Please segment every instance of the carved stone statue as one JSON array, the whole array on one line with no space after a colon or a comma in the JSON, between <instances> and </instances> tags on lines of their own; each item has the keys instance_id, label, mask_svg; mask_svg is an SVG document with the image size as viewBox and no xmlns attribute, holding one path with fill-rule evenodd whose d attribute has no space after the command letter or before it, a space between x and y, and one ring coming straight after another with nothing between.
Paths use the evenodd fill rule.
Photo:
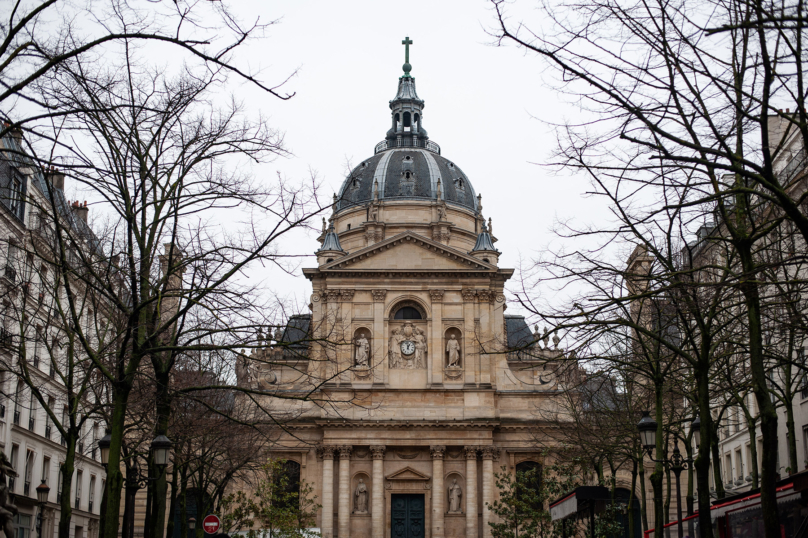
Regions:
<instances>
[{"instance_id":1,"label":"carved stone statue","mask_svg":"<svg viewBox=\"0 0 808 538\"><path fill-rule=\"evenodd\" d=\"M242 354L236 358L236 366L237 384L240 386L249 386L250 380L249 363L249 359L245 354L243 356L244 350L242 350Z\"/></svg>"},{"instance_id":2,"label":"carved stone statue","mask_svg":"<svg viewBox=\"0 0 808 538\"><path fill-rule=\"evenodd\" d=\"M368 341L365 337L364 333L360 333L359 338L355 341L356 349L356 358L355 365L358 367L368 367L369 351L369 345Z\"/></svg>"},{"instance_id":3,"label":"carved stone statue","mask_svg":"<svg viewBox=\"0 0 808 538\"><path fill-rule=\"evenodd\" d=\"M446 209L444 205L442 204L438 204L437 208L438 214L438 221L442 221L446 220Z\"/></svg>"},{"instance_id":4,"label":"carved stone statue","mask_svg":"<svg viewBox=\"0 0 808 538\"><path fill-rule=\"evenodd\" d=\"M461 507L462 491L461 487L457 483L457 479L453 479L452 483L448 489L448 513L461 513Z\"/></svg>"},{"instance_id":5,"label":"carved stone statue","mask_svg":"<svg viewBox=\"0 0 808 538\"><path fill-rule=\"evenodd\" d=\"M369 216L368 218L369 222L376 222L378 218L378 208L375 204L371 204L369 210Z\"/></svg>"},{"instance_id":6,"label":"carved stone statue","mask_svg":"<svg viewBox=\"0 0 808 538\"><path fill-rule=\"evenodd\" d=\"M460 365L460 345L456 338L454 334L451 334L446 346L446 350L448 354L448 368L458 368Z\"/></svg>"},{"instance_id":7,"label":"carved stone statue","mask_svg":"<svg viewBox=\"0 0 808 538\"><path fill-rule=\"evenodd\" d=\"M354 496L355 504L355 508L354 512L358 514L364 514L368 513L368 490L362 478L359 478L358 484L355 490Z\"/></svg>"},{"instance_id":8,"label":"carved stone statue","mask_svg":"<svg viewBox=\"0 0 808 538\"><path fill-rule=\"evenodd\" d=\"M426 368L426 361L427 345L425 336L423 330L416 328L415 331L415 345L416 349L415 356L415 368Z\"/></svg>"},{"instance_id":9,"label":"carved stone statue","mask_svg":"<svg viewBox=\"0 0 808 538\"><path fill-rule=\"evenodd\" d=\"M395 329L390 339L390 344L389 348L390 352L390 368L400 368L401 366L400 344L404 339L399 329Z\"/></svg>"},{"instance_id":10,"label":"carved stone statue","mask_svg":"<svg viewBox=\"0 0 808 538\"><path fill-rule=\"evenodd\" d=\"M16 506L10 502L7 481L7 477L16 477L17 474L4 453L0 451L0 524L5 534L6 538L14 538L15 534L14 517L18 512Z\"/></svg>"}]
</instances>

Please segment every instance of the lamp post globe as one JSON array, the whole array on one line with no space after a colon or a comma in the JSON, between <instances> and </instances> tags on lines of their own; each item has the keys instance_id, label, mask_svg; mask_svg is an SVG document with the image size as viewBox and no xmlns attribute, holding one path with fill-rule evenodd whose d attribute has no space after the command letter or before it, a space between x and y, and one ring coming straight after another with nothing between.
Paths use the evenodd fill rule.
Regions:
<instances>
[{"instance_id":1,"label":"lamp post globe","mask_svg":"<svg viewBox=\"0 0 808 538\"><path fill-rule=\"evenodd\" d=\"M697 448L700 446L700 417L697 415L691 423L690 427L692 435L692 438Z\"/></svg>"},{"instance_id":2,"label":"lamp post globe","mask_svg":"<svg viewBox=\"0 0 808 538\"><path fill-rule=\"evenodd\" d=\"M43 479L40 485L36 487L36 492L37 500L38 504L43 505L47 503L50 489L47 485L45 480Z\"/></svg>"},{"instance_id":3,"label":"lamp post globe","mask_svg":"<svg viewBox=\"0 0 808 538\"><path fill-rule=\"evenodd\" d=\"M656 447L656 442L657 422L651 418L648 411L644 411L642 417L637 426L643 448L650 451Z\"/></svg>"},{"instance_id":4,"label":"lamp post globe","mask_svg":"<svg viewBox=\"0 0 808 538\"><path fill-rule=\"evenodd\" d=\"M170 454L173 444L166 436L161 434L156 437L151 444L154 464L158 466L163 467L167 465L169 460Z\"/></svg>"},{"instance_id":5,"label":"lamp post globe","mask_svg":"<svg viewBox=\"0 0 808 538\"><path fill-rule=\"evenodd\" d=\"M106 468L107 464L108 466L110 448L111 444L111 431L107 429L104 436L98 441L98 445L100 452L101 464Z\"/></svg>"}]
</instances>

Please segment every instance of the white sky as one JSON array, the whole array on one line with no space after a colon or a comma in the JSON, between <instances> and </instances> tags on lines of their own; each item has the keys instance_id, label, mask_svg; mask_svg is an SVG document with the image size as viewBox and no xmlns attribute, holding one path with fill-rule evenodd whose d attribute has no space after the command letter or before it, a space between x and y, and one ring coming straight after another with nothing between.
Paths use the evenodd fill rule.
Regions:
<instances>
[{"instance_id":1,"label":"white sky","mask_svg":"<svg viewBox=\"0 0 808 538\"><path fill-rule=\"evenodd\" d=\"M259 14L263 20L281 18L280 23L269 30L269 37L246 48L252 66L264 65L267 80L280 80L299 67L299 72L285 87L297 95L289 101L271 100L255 91L252 105L271 115L275 126L286 132L286 142L294 157L274 162L265 173L278 169L290 178L306 177L310 168L319 172L329 197L343 182L346 158L355 164L372 155L375 144L383 139L390 124L388 101L394 97L404 58L403 38L408 35L413 41L409 55L420 98L425 99L424 124L432 140L441 145L443 155L457 163L469 177L478 193L483 194L483 214L492 218L498 249L503 252L500 267L518 267L520 257L527 258L554 239L550 229L556 219L593 215L597 201L584 198L588 180L554 175L547 168L530 163L545 163L556 142L553 129L542 121L563 121L563 115L577 113L541 81L542 60L526 56L514 47L491 47L492 38L484 31L494 23L488 3L482 0L416 1L400 2L309 0L267 3L258 1L242 6L244 19ZM306 305L311 287L298 270L295 278L274 270L266 275L268 286L281 293L293 293ZM319 247L313 232L287 245L311 253ZM313 256L303 265L314 266ZM514 304L509 313L518 311Z\"/></svg>"}]
</instances>

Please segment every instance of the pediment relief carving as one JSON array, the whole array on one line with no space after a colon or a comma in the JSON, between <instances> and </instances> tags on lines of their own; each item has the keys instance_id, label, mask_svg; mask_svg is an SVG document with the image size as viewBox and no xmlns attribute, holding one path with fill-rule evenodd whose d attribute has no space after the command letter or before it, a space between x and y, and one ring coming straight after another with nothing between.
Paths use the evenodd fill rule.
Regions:
<instances>
[{"instance_id":1,"label":"pediment relief carving","mask_svg":"<svg viewBox=\"0 0 808 538\"><path fill-rule=\"evenodd\" d=\"M324 266L322 269L380 269L387 268L421 270L463 270L467 271L496 270L495 266L483 262L469 255L412 232L408 231L374 244ZM423 251L427 251L433 255L425 255Z\"/></svg>"},{"instance_id":2,"label":"pediment relief carving","mask_svg":"<svg viewBox=\"0 0 808 538\"><path fill-rule=\"evenodd\" d=\"M386 476L386 480L392 481L413 480L429 481L432 478L408 466L396 472Z\"/></svg>"}]
</instances>

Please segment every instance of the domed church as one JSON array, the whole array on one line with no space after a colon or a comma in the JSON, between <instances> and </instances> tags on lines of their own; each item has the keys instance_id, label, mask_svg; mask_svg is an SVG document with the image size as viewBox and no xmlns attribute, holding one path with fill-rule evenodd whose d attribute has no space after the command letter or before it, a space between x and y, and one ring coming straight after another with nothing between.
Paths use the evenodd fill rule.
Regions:
<instances>
[{"instance_id":1,"label":"domed church","mask_svg":"<svg viewBox=\"0 0 808 538\"><path fill-rule=\"evenodd\" d=\"M371 155L352 170L334 197L333 212L321 235L316 267L302 269L313 288L309 315L296 316L238 368L239 384L272 394L312 394L306 403L267 397L266 406L288 420L272 451L288 461L314 489L320 509L317 522L324 538L491 537L489 523L495 517L486 506L498 497L494 474L532 468L543 463L534 439L541 433L543 411L551 410L560 388L547 362L561 357L558 339L530 330L521 316L507 316L504 286L515 270L498 266L500 256L490 224L483 215L482 199L459 164L442 155L440 146L429 138L425 125L425 102L419 97L408 56L411 39L404 39L407 55L394 100L390 101L390 128Z\"/></svg>"}]
</instances>

